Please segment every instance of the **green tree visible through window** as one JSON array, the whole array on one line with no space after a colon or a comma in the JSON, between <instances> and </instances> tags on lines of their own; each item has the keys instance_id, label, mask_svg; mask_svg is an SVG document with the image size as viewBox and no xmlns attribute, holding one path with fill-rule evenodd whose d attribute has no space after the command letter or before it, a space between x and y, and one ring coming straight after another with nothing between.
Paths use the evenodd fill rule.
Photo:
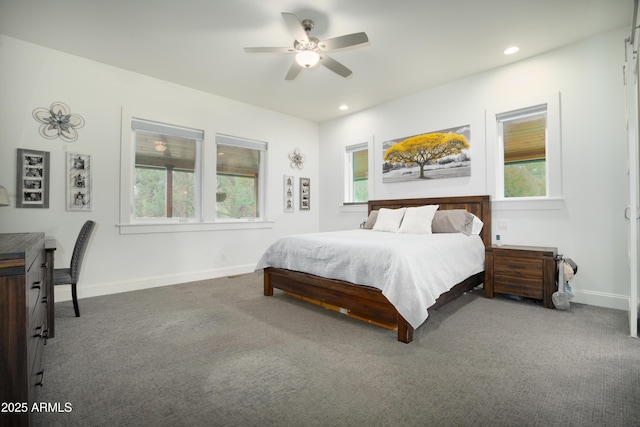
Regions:
<instances>
[{"instance_id":1,"label":"green tree visible through window","mask_svg":"<svg viewBox=\"0 0 640 427\"><path fill-rule=\"evenodd\" d=\"M221 218L238 218L257 217L256 183L256 179L249 177L226 175L218 175L218 192L225 194L224 199L217 202L217 216Z\"/></svg>"},{"instance_id":2,"label":"green tree visible through window","mask_svg":"<svg viewBox=\"0 0 640 427\"><path fill-rule=\"evenodd\" d=\"M136 173L135 196L135 209L136 217L141 218L167 218L167 179L167 170L158 168L148 168L136 167ZM171 217L184 218L190 218L194 216L194 176L193 172L185 171L177 171L173 170L171 175L172 177L172 208Z\"/></svg>"},{"instance_id":3,"label":"green tree visible through window","mask_svg":"<svg viewBox=\"0 0 640 427\"><path fill-rule=\"evenodd\" d=\"M137 167L135 179L135 214L137 218L151 218L166 217L166 172L161 169L154 169Z\"/></svg>"},{"instance_id":4,"label":"green tree visible through window","mask_svg":"<svg viewBox=\"0 0 640 427\"><path fill-rule=\"evenodd\" d=\"M536 161L524 162L519 163L505 164L504 170L505 176L504 183L505 181L504 197L525 197L546 196L546 164L545 160L538 160Z\"/></svg>"},{"instance_id":5,"label":"green tree visible through window","mask_svg":"<svg viewBox=\"0 0 640 427\"><path fill-rule=\"evenodd\" d=\"M172 174L173 180L173 197L172 216L182 218L193 218L195 215L195 183L194 181L195 177L193 172L189 171L174 170Z\"/></svg>"}]
</instances>

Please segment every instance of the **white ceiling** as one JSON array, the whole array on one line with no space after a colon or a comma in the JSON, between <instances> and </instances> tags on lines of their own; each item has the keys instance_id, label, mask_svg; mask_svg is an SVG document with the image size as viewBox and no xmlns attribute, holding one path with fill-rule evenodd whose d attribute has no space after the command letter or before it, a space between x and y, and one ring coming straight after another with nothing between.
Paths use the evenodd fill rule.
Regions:
<instances>
[{"instance_id":1,"label":"white ceiling","mask_svg":"<svg viewBox=\"0 0 640 427\"><path fill-rule=\"evenodd\" d=\"M186 86L317 122L321 122L470 75L524 59L611 30L631 26L632 0L227 0L0 0L0 33L19 39ZM311 34L322 40L354 32L367 32L370 44L329 54L354 72L346 80L321 66L303 72L294 82L283 80L294 57L285 55L245 54L243 46L292 46L293 39L282 20L281 12L293 12L301 19L310 18L317 24ZM515 43L521 47L520 53L510 56L502 55L503 48ZM344 103L351 107L347 112L339 111L338 106Z\"/></svg>"}]
</instances>

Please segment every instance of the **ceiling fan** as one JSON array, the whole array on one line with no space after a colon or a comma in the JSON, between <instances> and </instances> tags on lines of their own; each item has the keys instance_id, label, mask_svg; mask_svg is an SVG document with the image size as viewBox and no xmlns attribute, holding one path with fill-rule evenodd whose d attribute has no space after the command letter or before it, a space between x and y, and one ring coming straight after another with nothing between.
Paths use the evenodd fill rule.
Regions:
<instances>
[{"instance_id":1,"label":"ceiling fan","mask_svg":"<svg viewBox=\"0 0 640 427\"><path fill-rule=\"evenodd\" d=\"M295 53L295 58L284 80L295 80L303 69L312 67L319 63L334 72L345 78L351 75L352 71L342 64L329 56L325 52L357 46L368 43L368 36L363 32L350 34L321 41L315 37L308 35L315 25L312 20L308 19L300 21L295 14L282 12L282 15L289 30L294 38L293 47L244 47L246 53L271 53L282 54Z\"/></svg>"}]
</instances>

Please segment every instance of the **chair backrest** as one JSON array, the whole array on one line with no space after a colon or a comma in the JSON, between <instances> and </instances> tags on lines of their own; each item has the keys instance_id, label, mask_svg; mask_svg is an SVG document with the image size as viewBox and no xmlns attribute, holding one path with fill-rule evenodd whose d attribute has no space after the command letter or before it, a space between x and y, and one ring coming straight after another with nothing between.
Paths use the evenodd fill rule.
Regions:
<instances>
[{"instance_id":1,"label":"chair backrest","mask_svg":"<svg viewBox=\"0 0 640 427\"><path fill-rule=\"evenodd\" d=\"M70 269L70 274L74 281L77 281L80 271L82 263L88 244L90 238L96 224L93 220L87 220L81 229L75 244L71 260Z\"/></svg>"}]
</instances>

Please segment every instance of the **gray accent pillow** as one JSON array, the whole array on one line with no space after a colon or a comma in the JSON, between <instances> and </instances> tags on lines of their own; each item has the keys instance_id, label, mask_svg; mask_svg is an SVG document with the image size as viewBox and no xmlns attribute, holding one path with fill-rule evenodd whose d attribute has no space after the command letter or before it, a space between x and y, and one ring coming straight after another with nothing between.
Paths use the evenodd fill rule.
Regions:
<instances>
[{"instance_id":1,"label":"gray accent pillow","mask_svg":"<svg viewBox=\"0 0 640 427\"><path fill-rule=\"evenodd\" d=\"M432 222L432 233L462 233L466 235L471 235L472 233L474 216L465 209L456 209L452 210L437 210Z\"/></svg>"},{"instance_id":2,"label":"gray accent pillow","mask_svg":"<svg viewBox=\"0 0 640 427\"><path fill-rule=\"evenodd\" d=\"M373 229L374 226L376 222L379 210L372 210L369 215L367 219L363 228L366 229Z\"/></svg>"}]
</instances>

